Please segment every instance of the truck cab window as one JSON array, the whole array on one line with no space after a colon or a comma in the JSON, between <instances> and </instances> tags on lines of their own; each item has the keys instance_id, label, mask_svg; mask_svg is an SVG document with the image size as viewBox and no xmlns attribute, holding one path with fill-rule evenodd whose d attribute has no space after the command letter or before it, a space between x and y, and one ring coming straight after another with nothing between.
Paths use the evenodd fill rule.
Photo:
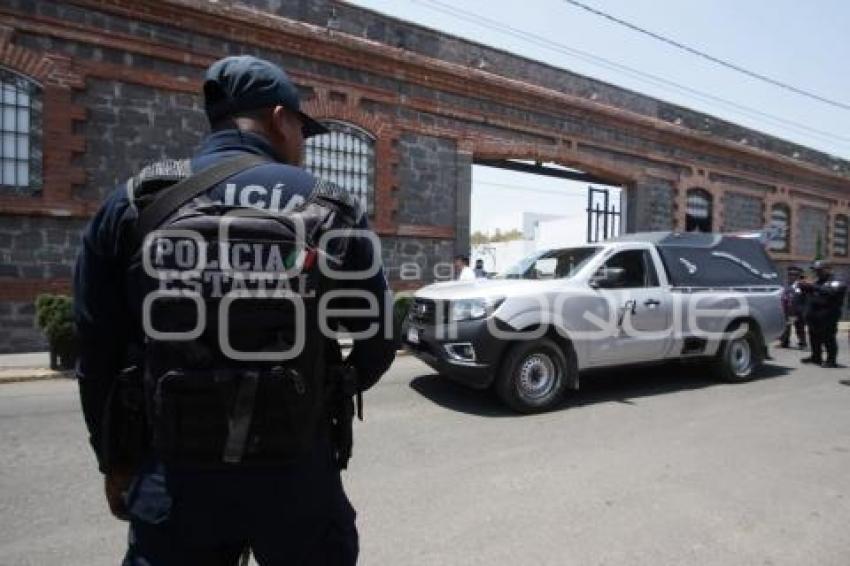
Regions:
<instances>
[{"instance_id":1,"label":"truck cab window","mask_svg":"<svg viewBox=\"0 0 850 566\"><path fill-rule=\"evenodd\" d=\"M652 287L658 286L658 279L650 254L645 250L628 250L617 253L605 262L598 272L599 276L609 269L623 270L616 284L610 288L629 288Z\"/></svg>"}]
</instances>

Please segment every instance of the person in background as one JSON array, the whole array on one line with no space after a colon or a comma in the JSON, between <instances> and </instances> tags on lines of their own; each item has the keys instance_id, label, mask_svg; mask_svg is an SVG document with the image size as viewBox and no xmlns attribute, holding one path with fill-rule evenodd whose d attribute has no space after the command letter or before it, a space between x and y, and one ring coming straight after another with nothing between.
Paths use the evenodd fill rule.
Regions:
<instances>
[{"instance_id":1,"label":"person in background","mask_svg":"<svg viewBox=\"0 0 850 566\"><path fill-rule=\"evenodd\" d=\"M487 278L487 273L484 267L484 263L482 259L477 259L475 265L474 271L476 278Z\"/></svg>"},{"instance_id":2,"label":"person in background","mask_svg":"<svg viewBox=\"0 0 850 566\"><path fill-rule=\"evenodd\" d=\"M798 282L798 286L806 296L805 320L808 327L811 346L811 356L804 358L801 362L816 364L831 368L837 367L837 325L841 315L846 291L846 284L832 276L831 266L823 260L816 260L812 267L816 277L813 282L803 280ZM822 352L825 347L826 353L826 361L822 360Z\"/></svg>"},{"instance_id":3,"label":"person in background","mask_svg":"<svg viewBox=\"0 0 850 566\"><path fill-rule=\"evenodd\" d=\"M786 319L785 329L780 338L780 347L785 348L790 348L791 328L795 329L798 345L802 349L807 349L806 331L804 318L805 300L806 296L800 287L800 282L806 280L802 269L796 266L790 266L787 271L788 275L787 284L782 295L782 304Z\"/></svg>"},{"instance_id":4,"label":"person in background","mask_svg":"<svg viewBox=\"0 0 850 566\"><path fill-rule=\"evenodd\" d=\"M456 279L460 281L476 280L476 276L469 264L469 256L457 255L454 259L454 271Z\"/></svg>"}]
</instances>

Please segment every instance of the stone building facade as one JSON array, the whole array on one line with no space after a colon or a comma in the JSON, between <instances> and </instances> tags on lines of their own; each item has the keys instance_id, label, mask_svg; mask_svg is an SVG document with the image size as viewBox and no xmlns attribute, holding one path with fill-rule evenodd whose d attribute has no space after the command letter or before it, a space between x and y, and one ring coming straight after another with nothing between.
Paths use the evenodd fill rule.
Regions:
<instances>
[{"instance_id":1,"label":"stone building facade","mask_svg":"<svg viewBox=\"0 0 850 566\"><path fill-rule=\"evenodd\" d=\"M629 231L706 227L724 232L777 227L771 253L784 264L809 262L817 249L844 269L848 266L847 222L850 215L850 163L740 126L563 70L333 0L0 0L0 76L3 86L3 111L19 117L5 124L0 167L0 351L22 351L45 347L33 323L32 298L45 291L68 291L81 230L106 193L146 163L165 157L188 156L207 130L199 95L202 70L221 55L251 53L282 63L299 86L309 112L358 134L340 134L342 140L368 144L365 194L393 286L415 287L432 279L435 265L468 248L472 164L480 160L521 159L555 163L581 170L625 188L625 227ZM419 265L410 278L400 277L403 263Z\"/></svg>"}]
</instances>

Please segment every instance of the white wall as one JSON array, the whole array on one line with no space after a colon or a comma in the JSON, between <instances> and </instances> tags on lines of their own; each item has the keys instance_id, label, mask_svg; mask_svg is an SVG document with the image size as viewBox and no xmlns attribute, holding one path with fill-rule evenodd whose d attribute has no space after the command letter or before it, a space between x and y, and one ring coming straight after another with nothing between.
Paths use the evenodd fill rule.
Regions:
<instances>
[{"instance_id":1,"label":"white wall","mask_svg":"<svg viewBox=\"0 0 850 566\"><path fill-rule=\"evenodd\" d=\"M470 257L470 265L474 267L476 259L484 259L484 266L486 271L499 273L504 271L518 261L536 251L535 242L528 240L513 240L515 241L491 243L472 246L472 253Z\"/></svg>"},{"instance_id":2,"label":"white wall","mask_svg":"<svg viewBox=\"0 0 850 566\"><path fill-rule=\"evenodd\" d=\"M536 249L541 250L545 249L581 245L586 244L587 234L587 214L583 213L568 216L561 219L541 222L538 227L535 245Z\"/></svg>"}]
</instances>

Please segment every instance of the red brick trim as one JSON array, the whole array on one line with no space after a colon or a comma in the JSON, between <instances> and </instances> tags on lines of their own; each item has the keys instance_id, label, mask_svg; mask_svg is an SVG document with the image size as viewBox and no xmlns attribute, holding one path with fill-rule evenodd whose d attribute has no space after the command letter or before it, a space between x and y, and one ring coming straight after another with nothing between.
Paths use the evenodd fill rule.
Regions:
<instances>
[{"instance_id":1,"label":"red brick trim","mask_svg":"<svg viewBox=\"0 0 850 566\"><path fill-rule=\"evenodd\" d=\"M35 299L39 294L48 293L70 294L72 289L72 281L69 279L32 279L0 278L0 301L30 301Z\"/></svg>"},{"instance_id":2,"label":"red brick trim","mask_svg":"<svg viewBox=\"0 0 850 566\"><path fill-rule=\"evenodd\" d=\"M121 65L101 62L87 61L80 61L77 66L86 77L115 80L130 84L137 84L170 91L186 93L195 95L201 92L202 80L188 80L184 78L150 71L141 71Z\"/></svg>"},{"instance_id":3,"label":"red brick trim","mask_svg":"<svg viewBox=\"0 0 850 566\"><path fill-rule=\"evenodd\" d=\"M34 33L45 33L81 41L90 40L98 44L126 50L177 62L202 66L207 64L219 54L180 51L178 52L136 36L99 31L94 34L78 24L72 25L55 19L39 17L28 18L14 17L11 12L0 10L0 13L10 14L10 22ZM506 127L513 130L552 136L554 142L560 138L560 132L546 131L514 122L489 119L483 116L473 116L467 110L453 109L444 104L436 104L374 89L357 85L354 86L364 99L373 99L392 104L401 104L427 112L434 112L447 117L453 117ZM197 82L143 71L139 72L117 65L88 62L83 63L92 74L98 76L108 75L112 78L185 92L197 92ZM413 54L409 54L400 61L395 61L400 68L419 64L451 68L452 72L465 72L464 80L442 84L426 78L425 84L449 90L458 89L457 83L468 84L482 79L506 81L516 88L531 88L532 90L552 93L546 89L475 71ZM287 28L287 33L295 31L303 36L307 29L309 40L323 42L358 42L357 38L334 34L332 39L328 39L323 29L275 17L269 17L281 27ZM792 165L798 175L801 167L818 171L823 174L823 169L764 152L753 148L733 146L727 144L734 154L741 158L741 152L755 152L762 157L771 157L785 160L787 165ZM239 39L265 46L272 45L279 50L295 52L299 48L303 54L307 48L296 41L282 41L283 35L277 34L269 44L252 37ZM619 120L613 122L618 128L632 131L649 139L656 139L664 128L685 129L655 120L666 128L653 127L648 130L637 130L627 121ZM292 72L293 77L308 84L339 85L349 89L353 87L324 77L319 77L306 73ZM575 114L575 109L561 102L554 106L550 103L546 106L530 107L527 99L513 104L552 112L556 114ZM120 8L94 0L77 0L76 3L127 15L134 14L135 7ZM376 45L370 42L368 46L357 46L360 51L367 49L377 49L379 55L389 55L398 59L399 50L380 45ZM442 137L457 138L461 132L428 126L429 134ZM326 53L330 48L323 50L319 48L309 52L318 59L339 62ZM723 143L722 140L711 140L695 134L695 141L703 145ZM666 155L651 155L646 152L637 153L651 159L673 163ZM607 111L622 111L579 98L574 97L579 104L589 104L596 105ZM573 140L561 140L558 144L575 148L578 141L585 141L573 135ZM209 28L203 29L197 28L194 17L186 21L190 29L194 29L199 33L207 33ZM398 126L407 129L423 129L417 125L399 119ZM605 147L634 154L633 148L621 148L609 143ZM603 166L607 171L601 171L601 176L617 177L619 173ZM344 63L358 69L358 59L351 59L350 53ZM414 82L420 78L415 72L404 73L406 79ZM847 180L839 175L829 173L832 181L838 179L845 183ZM636 174L633 167L625 176L633 178ZM599 160L593 156L588 156L591 165ZM748 173L745 177L762 180L758 176ZM153 18L159 21L173 25L173 21L166 21L161 18ZM481 96L480 88L473 96ZM172 6L174 10L179 10L180 6ZM589 139L588 143L599 143ZM582 161L572 161L573 163L585 163ZM141 17L151 16L149 12ZM317 34L316 29L320 29L322 33ZM386 67L380 70L386 74ZM815 192L821 192L813 189L806 189ZM334 45L338 52L340 46ZM643 119L649 119L644 116L638 116ZM228 17L233 15L228 12Z\"/></svg>"},{"instance_id":4,"label":"red brick trim","mask_svg":"<svg viewBox=\"0 0 850 566\"><path fill-rule=\"evenodd\" d=\"M348 104L329 109L328 118L338 111L354 112L360 100L373 99L386 104L404 105L421 111L501 126L513 130L551 137L554 143L517 145L504 140L479 138L469 141L474 155L507 158L541 158L580 168L627 185L639 172L639 168L581 153L580 138L563 139L559 132L545 130L520 123L471 115L468 111L359 85L353 85L306 73L292 73L295 80L318 88L349 91ZM543 98L546 90L437 61L384 46L370 44L357 47L358 51L378 50L385 61L396 61L380 71L384 74L402 74L406 80L419 81L423 67L428 67L424 83L446 90L456 90L468 83L478 90L472 96L485 96L506 104L505 93L516 95L515 89L529 87L536 92L519 105L525 107ZM46 33L196 66L205 66L218 55L174 50L136 36L111 33L49 18L25 16L19 17L7 10L0 10L9 24L34 33ZM315 51L316 58L358 68L361 63L349 53L343 63L335 58L340 46L327 44L341 43L347 45L361 40L338 34L326 37L328 31L278 18L271 18L278 27L283 26L287 30L270 41L244 35L237 24L229 34L241 35L238 40L274 48L284 52L307 51L304 40L327 48ZM382 235L396 234L395 211L397 207L394 138L378 137L375 229ZM81 61L75 65L80 74L114 79L182 92L198 93L201 82L152 72L135 70L125 66L91 61ZM0 198L0 211L6 213L87 216L96 209L98 203L82 203L52 199L48 209L41 210L43 199ZM384 119L396 137L402 129L464 141L464 127L454 130L415 123L393 117ZM78 0L79 4L91 5L104 11L126 10L127 17L148 18L158 14L156 10L140 16L138 10L151 9L145 2L115 2L129 7L112 9L109 3L93 0ZM575 113L577 109L563 102L550 101L540 103L539 109L557 114ZM180 22L180 26L209 34L209 29L196 26L183 7L172 4L168 9L179 12L188 18ZM375 115L361 111L360 117L348 120L372 131L369 121ZM656 135L627 121L617 125L640 133L649 139L655 139ZM663 162L674 163L669 157L638 152L628 147L628 152ZM804 192L834 199L835 193L806 187ZM501 81L503 89L482 89L482 81ZM799 168L813 167L793 161L786 170L805 175ZM445 77L460 72L467 73L463 81L445 82ZM72 108L71 113L75 120L84 116L85 109ZM734 148L738 155L747 151L763 154L752 148ZM830 181L848 182L843 177L832 175ZM67 177L76 183L81 177L78 172ZM761 179L758 175L736 173L748 178ZM697 142L711 144L717 141L700 138ZM612 144L606 144L606 148L626 151Z\"/></svg>"},{"instance_id":5,"label":"red brick trim","mask_svg":"<svg viewBox=\"0 0 850 566\"><path fill-rule=\"evenodd\" d=\"M429 238L442 239L454 239L455 235L455 228L452 226L435 226L407 224L400 224L396 232L398 236Z\"/></svg>"},{"instance_id":6,"label":"red brick trim","mask_svg":"<svg viewBox=\"0 0 850 566\"><path fill-rule=\"evenodd\" d=\"M698 132L648 116L587 99L460 65L436 59L301 22L293 21L237 4L208 2L200 0L165 1L154 0L72 0L76 4L124 16L179 27L202 34L209 34L210 30L233 41L299 54L309 53L312 58L384 75L403 76L407 81L477 97L485 96L498 102L532 110L537 109L581 117L591 115L599 122L658 141L672 141L675 145L691 147L701 151L757 161L766 166L811 177L814 185L824 182L846 184L849 179L828 169L748 146L706 136Z\"/></svg>"},{"instance_id":7,"label":"red brick trim","mask_svg":"<svg viewBox=\"0 0 850 566\"><path fill-rule=\"evenodd\" d=\"M49 201L41 197L20 197L9 196L0 198L0 214L35 216L86 218L94 214L100 206L98 202L92 201Z\"/></svg>"}]
</instances>

